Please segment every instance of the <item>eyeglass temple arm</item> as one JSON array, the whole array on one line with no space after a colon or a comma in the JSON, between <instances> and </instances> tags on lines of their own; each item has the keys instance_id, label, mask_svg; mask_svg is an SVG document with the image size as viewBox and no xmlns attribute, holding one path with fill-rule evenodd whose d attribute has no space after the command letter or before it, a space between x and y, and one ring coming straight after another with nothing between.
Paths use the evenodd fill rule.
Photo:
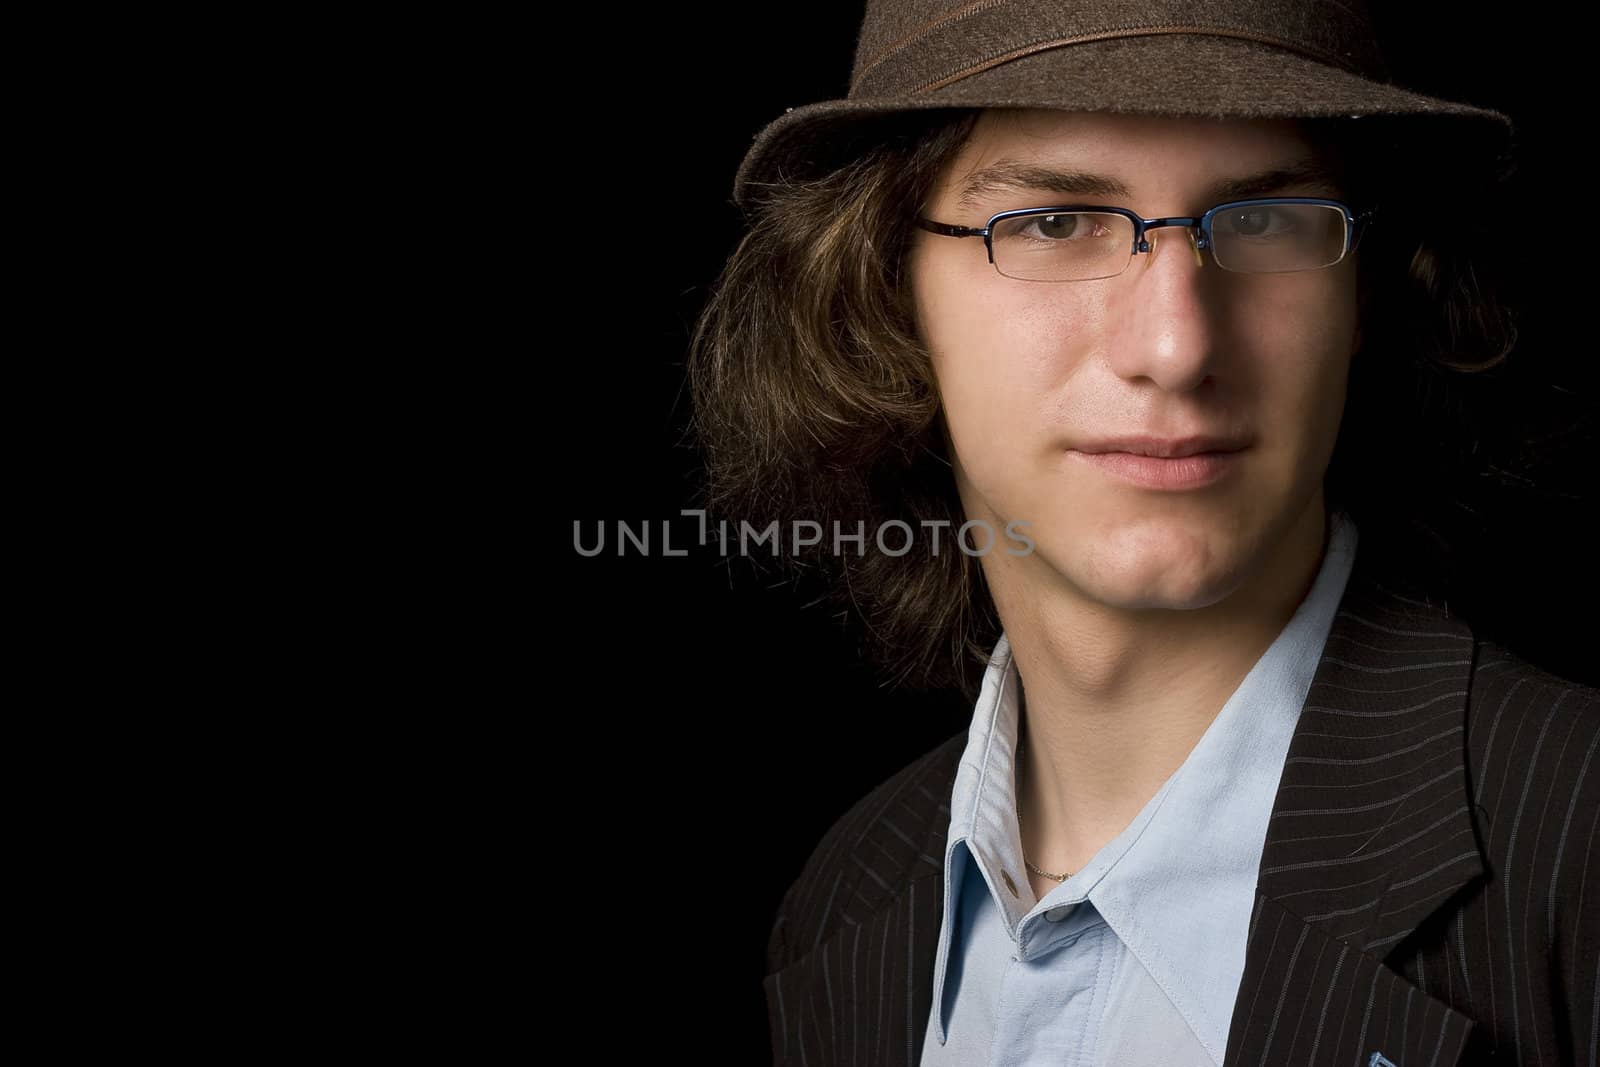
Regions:
<instances>
[{"instance_id":1,"label":"eyeglass temple arm","mask_svg":"<svg viewBox=\"0 0 1600 1067\"><path fill-rule=\"evenodd\" d=\"M1379 212L1379 206L1375 205L1354 217L1352 237L1350 247L1352 251L1356 249L1374 218Z\"/></svg>"},{"instance_id":2,"label":"eyeglass temple arm","mask_svg":"<svg viewBox=\"0 0 1600 1067\"><path fill-rule=\"evenodd\" d=\"M926 218L918 217L915 222L922 228L938 234L955 237L967 237L971 236L982 237L987 236L987 229L956 226L937 222Z\"/></svg>"}]
</instances>

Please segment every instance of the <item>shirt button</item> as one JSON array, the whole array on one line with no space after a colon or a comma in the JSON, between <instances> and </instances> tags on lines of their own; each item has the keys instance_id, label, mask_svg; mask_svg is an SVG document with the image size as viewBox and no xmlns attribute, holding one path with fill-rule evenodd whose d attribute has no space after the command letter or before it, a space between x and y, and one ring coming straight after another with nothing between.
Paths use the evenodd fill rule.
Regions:
<instances>
[{"instance_id":1,"label":"shirt button","mask_svg":"<svg viewBox=\"0 0 1600 1067\"><path fill-rule=\"evenodd\" d=\"M1049 909L1045 914L1046 919L1051 922L1060 922L1066 919L1073 909L1069 906L1062 906Z\"/></svg>"}]
</instances>

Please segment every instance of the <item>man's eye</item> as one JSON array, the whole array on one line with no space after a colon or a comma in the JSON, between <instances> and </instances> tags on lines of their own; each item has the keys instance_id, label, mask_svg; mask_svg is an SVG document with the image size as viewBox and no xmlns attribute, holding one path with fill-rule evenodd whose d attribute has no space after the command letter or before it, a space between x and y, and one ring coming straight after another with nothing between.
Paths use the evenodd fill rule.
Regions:
<instances>
[{"instance_id":1,"label":"man's eye","mask_svg":"<svg viewBox=\"0 0 1600 1067\"><path fill-rule=\"evenodd\" d=\"M1226 217L1226 228L1237 236L1265 238L1289 233L1295 230L1294 219L1289 212L1270 207L1262 207L1230 212Z\"/></svg>"},{"instance_id":2,"label":"man's eye","mask_svg":"<svg viewBox=\"0 0 1600 1067\"><path fill-rule=\"evenodd\" d=\"M1104 236L1108 231L1091 216L1079 214L1065 213L1032 217L1022 231L1027 235L1054 241L1089 237Z\"/></svg>"}]
</instances>

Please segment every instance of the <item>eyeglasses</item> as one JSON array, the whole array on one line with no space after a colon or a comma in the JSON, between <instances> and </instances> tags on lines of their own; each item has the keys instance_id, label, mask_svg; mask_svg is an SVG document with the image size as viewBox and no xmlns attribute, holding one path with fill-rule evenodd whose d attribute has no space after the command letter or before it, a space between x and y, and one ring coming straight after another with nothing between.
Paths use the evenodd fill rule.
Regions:
<instances>
[{"instance_id":1,"label":"eyeglasses","mask_svg":"<svg viewBox=\"0 0 1600 1067\"><path fill-rule=\"evenodd\" d=\"M1151 253L1157 245L1152 229L1174 226L1186 227L1197 258L1205 250L1222 270L1244 273L1280 273L1333 267L1354 250L1377 208L1359 214L1341 201L1316 198L1268 198L1233 201L1215 206L1201 216L1146 219L1122 207L1072 206L1015 210L995 214L982 229L947 224L920 217L916 221L923 229L949 237L983 237L991 261L1002 276L1031 281L1082 281L1113 277L1125 271L1136 253Z\"/></svg>"}]
</instances>

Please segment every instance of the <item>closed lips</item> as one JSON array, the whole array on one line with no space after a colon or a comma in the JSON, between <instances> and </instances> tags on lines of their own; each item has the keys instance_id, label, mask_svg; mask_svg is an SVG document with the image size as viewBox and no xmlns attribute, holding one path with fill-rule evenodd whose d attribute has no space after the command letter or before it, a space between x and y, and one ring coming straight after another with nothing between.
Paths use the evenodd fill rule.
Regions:
<instances>
[{"instance_id":1,"label":"closed lips","mask_svg":"<svg viewBox=\"0 0 1600 1067\"><path fill-rule=\"evenodd\" d=\"M1159 458L1176 458L1210 452L1231 452L1241 450L1247 444L1239 438L1217 435L1199 435L1182 438L1168 439L1142 436L1115 438L1076 446L1077 451L1092 454L1119 452Z\"/></svg>"}]
</instances>

